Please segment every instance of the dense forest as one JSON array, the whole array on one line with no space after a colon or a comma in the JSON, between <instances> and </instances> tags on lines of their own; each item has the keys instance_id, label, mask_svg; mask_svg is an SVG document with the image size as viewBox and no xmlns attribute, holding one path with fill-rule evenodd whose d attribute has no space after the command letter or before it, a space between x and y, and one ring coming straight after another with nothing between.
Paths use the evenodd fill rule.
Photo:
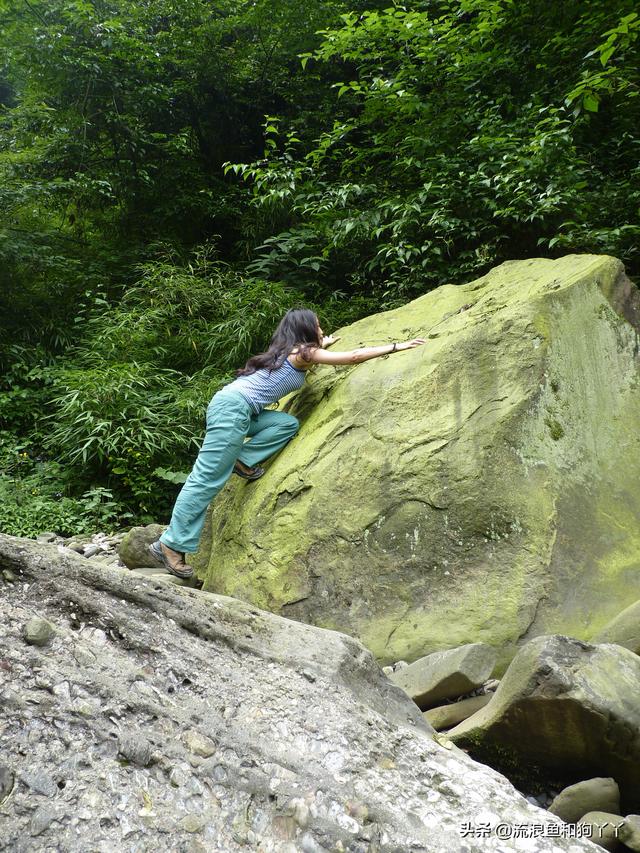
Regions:
<instances>
[{"instance_id":1,"label":"dense forest","mask_svg":"<svg viewBox=\"0 0 640 853\"><path fill-rule=\"evenodd\" d=\"M0 0L2 47L0 58L0 530L20 535L81 532L139 521L164 520L201 439L206 402L251 353L264 349L281 314L294 304L314 307L327 331L375 311L398 305L446 282L463 283L508 259L582 252L610 253L624 260L631 277L640 275L640 21L635 0L425 0L389 6L389 0L250 0L139 0Z\"/></svg>"}]
</instances>

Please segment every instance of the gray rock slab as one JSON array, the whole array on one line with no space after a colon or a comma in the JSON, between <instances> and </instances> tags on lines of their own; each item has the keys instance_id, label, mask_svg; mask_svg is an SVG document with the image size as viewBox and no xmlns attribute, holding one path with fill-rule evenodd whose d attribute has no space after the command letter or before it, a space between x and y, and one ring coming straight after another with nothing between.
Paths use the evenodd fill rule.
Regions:
<instances>
[{"instance_id":1,"label":"gray rock slab","mask_svg":"<svg viewBox=\"0 0 640 853\"><path fill-rule=\"evenodd\" d=\"M491 675L496 662L496 653L491 647L481 643L475 643L432 654L419 659L408 666L392 673L389 677L390 681L405 691L410 698L423 710L433 707L444 699L454 699L467 693L483 684Z\"/></svg>"},{"instance_id":2,"label":"gray rock slab","mask_svg":"<svg viewBox=\"0 0 640 853\"><path fill-rule=\"evenodd\" d=\"M559 635L539 636L523 646L510 665L492 699L485 707L450 731L448 735L453 742L469 750L473 756L509 773L511 778L536 775L566 782L597 775L614 777L620 788L623 808L630 810L640 801L640 657L617 645L593 645Z\"/></svg>"},{"instance_id":3,"label":"gray rock slab","mask_svg":"<svg viewBox=\"0 0 640 853\"><path fill-rule=\"evenodd\" d=\"M162 583L174 586L179 586L189 588L199 588L202 584L201 580L194 575L190 578L186 579L177 577L171 574L161 567L150 567L131 570L134 575L146 577Z\"/></svg>"},{"instance_id":4,"label":"gray rock slab","mask_svg":"<svg viewBox=\"0 0 640 853\"><path fill-rule=\"evenodd\" d=\"M154 577L163 576L168 574L164 568L157 566L159 567L150 567L138 568L131 570L134 574L144 577Z\"/></svg>"},{"instance_id":5,"label":"gray rock slab","mask_svg":"<svg viewBox=\"0 0 640 853\"><path fill-rule=\"evenodd\" d=\"M20 782L2 804L3 844L14 853L45 850L86 853L88 841L95 851L179 851L205 853L348 851L352 853L450 853L589 853L590 843L560 836L498 840L492 829L500 823L561 825L560 820L528 803L504 777L454 748L439 745L415 704L382 674L371 653L350 637L277 617L238 600L167 585L29 542L0 535L0 560L21 578L0 597L0 648L12 671L0 669L0 745L3 767L15 771L29 762L62 786L50 801ZM56 624L60 640L45 649L23 646L19 634L36 602ZM93 667L78 662L72 651L80 643L96 656ZM491 826L490 834L465 835L465 826ZM20 701L5 702L17 690Z\"/></svg>"},{"instance_id":6,"label":"gray rock slab","mask_svg":"<svg viewBox=\"0 0 640 853\"><path fill-rule=\"evenodd\" d=\"M568 823L575 823L588 812L598 811L619 814L620 806L620 791L618 785L612 777L597 777L581 781L565 788L554 799L549 807L549 811Z\"/></svg>"}]
</instances>

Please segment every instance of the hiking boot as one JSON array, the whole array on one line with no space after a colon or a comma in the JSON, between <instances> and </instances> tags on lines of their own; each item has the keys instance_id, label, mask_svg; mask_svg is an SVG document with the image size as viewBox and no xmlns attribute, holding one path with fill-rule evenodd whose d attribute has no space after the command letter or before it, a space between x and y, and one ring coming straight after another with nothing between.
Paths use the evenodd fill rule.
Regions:
<instances>
[{"instance_id":1,"label":"hiking boot","mask_svg":"<svg viewBox=\"0 0 640 853\"><path fill-rule=\"evenodd\" d=\"M256 466L252 468L246 466L242 463L236 462L233 469L233 473L244 479L251 481L260 478L265 473L265 469L259 466Z\"/></svg>"},{"instance_id":2,"label":"hiking boot","mask_svg":"<svg viewBox=\"0 0 640 853\"><path fill-rule=\"evenodd\" d=\"M186 564L183 553L175 551L157 540L148 546L148 550L155 560L159 563L171 574L182 579L187 579L192 577L194 572L192 567Z\"/></svg>"}]
</instances>

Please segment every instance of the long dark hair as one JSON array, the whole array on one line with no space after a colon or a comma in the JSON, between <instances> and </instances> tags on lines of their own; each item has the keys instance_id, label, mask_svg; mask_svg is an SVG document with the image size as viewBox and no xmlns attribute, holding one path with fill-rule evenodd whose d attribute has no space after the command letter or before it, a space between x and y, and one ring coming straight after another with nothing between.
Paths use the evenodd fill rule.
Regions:
<instances>
[{"instance_id":1,"label":"long dark hair","mask_svg":"<svg viewBox=\"0 0 640 853\"><path fill-rule=\"evenodd\" d=\"M311 347L320 345L318 333L318 319L316 314L308 308L295 308L288 311L280 322L272 337L269 347L267 351L253 356L248 360L243 368L236 371L237 376L248 375L253 373L262 368L266 368L271 371L277 369L282 365L292 349L298 346L303 359L307 360Z\"/></svg>"}]
</instances>

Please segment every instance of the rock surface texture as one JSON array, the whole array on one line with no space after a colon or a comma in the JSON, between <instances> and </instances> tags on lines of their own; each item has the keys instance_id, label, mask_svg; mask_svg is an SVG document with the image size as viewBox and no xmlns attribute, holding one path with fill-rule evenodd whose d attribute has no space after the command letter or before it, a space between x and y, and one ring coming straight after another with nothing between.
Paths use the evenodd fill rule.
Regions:
<instances>
[{"instance_id":1,"label":"rock surface texture","mask_svg":"<svg viewBox=\"0 0 640 853\"><path fill-rule=\"evenodd\" d=\"M534 776L538 769L544 775L566 781L574 781L596 776L612 777L619 786L623 808L636 808L640 803L640 658L625 648L614 645L591 645L562 636L542 636L534 639L521 649L510 665L493 697L486 706L450 731L448 737L476 757L506 772L515 780L524 773Z\"/></svg>"},{"instance_id":2,"label":"rock surface texture","mask_svg":"<svg viewBox=\"0 0 640 853\"><path fill-rule=\"evenodd\" d=\"M560 837L517 837L501 842L491 833L465 837L460 831L464 823L560 825L559 819L532 806L502 777L457 750L438 745L416 706L384 677L368 651L349 637L288 621L233 600L167 585L45 546L0 535L0 564L17 578L3 585L0 601L0 838L11 853L56 850L103 853L157 850L214 853L254 850L269 853L444 851L540 851L578 853L595 849L587 841ZM57 630L45 647L26 645L21 628L35 614L50 621Z\"/></svg>"},{"instance_id":3,"label":"rock surface texture","mask_svg":"<svg viewBox=\"0 0 640 853\"><path fill-rule=\"evenodd\" d=\"M640 853L640 815L628 815L623 825L620 829L619 838L626 846L630 850Z\"/></svg>"},{"instance_id":4,"label":"rock surface texture","mask_svg":"<svg viewBox=\"0 0 640 853\"><path fill-rule=\"evenodd\" d=\"M640 392L638 349L639 293L615 258L586 255L505 263L478 280L464 286L444 286L396 310L366 318L338 332L340 350L425 336L427 345L351 367L316 367L299 393L281 405L301 420L301 430L256 483L230 483L214 502L210 534L195 565L207 566L205 588L308 623L341 630L360 639L382 663L415 659L430 652L481 641L500 649L503 670L522 639L558 631L587 640L637 598L640 545Z\"/></svg>"},{"instance_id":5,"label":"rock surface texture","mask_svg":"<svg viewBox=\"0 0 640 853\"><path fill-rule=\"evenodd\" d=\"M613 853L619 849L621 845L620 840L620 834L625 824L625 820L621 815L609 813L601 811L594 811L586 814L579 822L579 825L587 825L591 827L590 836L598 846Z\"/></svg>"}]
</instances>

